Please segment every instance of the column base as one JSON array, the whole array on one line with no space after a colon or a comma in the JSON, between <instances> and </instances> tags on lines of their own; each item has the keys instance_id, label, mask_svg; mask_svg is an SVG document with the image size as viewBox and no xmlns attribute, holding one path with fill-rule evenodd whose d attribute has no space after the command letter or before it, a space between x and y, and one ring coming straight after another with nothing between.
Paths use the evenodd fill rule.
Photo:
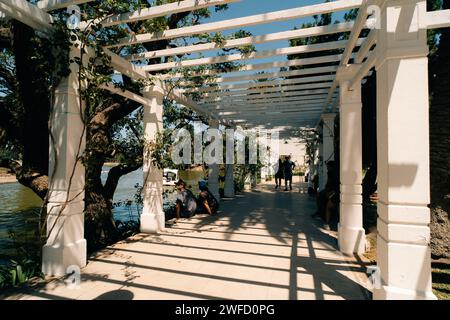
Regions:
<instances>
[{"instance_id":1,"label":"column base","mask_svg":"<svg viewBox=\"0 0 450 320\"><path fill-rule=\"evenodd\" d=\"M234 191L229 191L228 193L226 189L224 192L224 197L227 198L234 198L235 196L235 195Z\"/></svg>"},{"instance_id":2,"label":"column base","mask_svg":"<svg viewBox=\"0 0 450 320\"><path fill-rule=\"evenodd\" d=\"M87 244L85 239L82 239L77 242L65 245L58 244L54 245L44 245L42 251L42 271L45 275L58 277L66 275L68 267L74 265L82 268L86 266L87 262Z\"/></svg>"},{"instance_id":3,"label":"column base","mask_svg":"<svg viewBox=\"0 0 450 320\"><path fill-rule=\"evenodd\" d=\"M140 218L140 231L143 233L152 234L157 233L164 230L165 226L165 212L146 214L142 214Z\"/></svg>"},{"instance_id":4,"label":"column base","mask_svg":"<svg viewBox=\"0 0 450 320\"><path fill-rule=\"evenodd\" d=\"M411 290L408 290L400 288L387 286L383 286L377 289L373 289L373 300L437 300L436 296L431 292L423 292Z\"/></svg>"},{"instance_id":5,"label":"column base","mask_svg":"<svg viewBox=\"0 0 450 320\"><path fill-rule=\"evenodd\" d=\"M338 240L339 250L343 253L347 254L360 253L364 253L366 250L366 243L365 230L362 228L349 227L338 224Z\"/></svg>"}]
</instances>

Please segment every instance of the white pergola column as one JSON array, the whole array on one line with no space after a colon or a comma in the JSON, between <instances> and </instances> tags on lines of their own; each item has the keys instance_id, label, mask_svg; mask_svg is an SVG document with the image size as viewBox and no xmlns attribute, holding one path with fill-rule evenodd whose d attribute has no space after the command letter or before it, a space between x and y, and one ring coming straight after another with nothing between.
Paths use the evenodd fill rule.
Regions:
<instances>
[{"instance_id":1,"label":"white pergola column","mask_svg":"<svg viewBox=\"0 0 450 320\"><path fill-rule=\"evenodd\" d=\"M321 189L325 188L327 182L328 176L327 161L334 161L334 123L336 115L335 113L327 113L322 115L323 125L323 165L322 169L323 181L323 185L321 185Z\"/></svg>"},{"instance_id":2,"label":"white pergola column","mask_svg":"<svg viewBox=\"0 0 450 320\"><path fill-rule=\"evenodd\" d=\"M154 86L146 87L143 93L144 97L152 102L148 105L144 105L144 137L145 142L143 162L143 209L140 221L140 231L144 233L156 233L164 229L165 225L165 215L163 209L163 170L154 165L151 158L152 144L157 138L158 134L163 132L163 108L164 92L161 88Z\"/></svg>"},{"instance_id":3,"label":"white pergola column","mask_svg":"<svg viewBox=\"0 0 450 320\"><path fill-rule=\"evenodd\" d=\"M50 120L51 128L49 163L49 191L47 209L47 241L43 248L42 255L42 270L44 274L52 276L60 276L65 275L69 267L75 266L81 268L86 265L87 250L86 241L84 237L84 200L85 168L79 159L85 149L84 105L80 100L78 75L79 67L73 62L70 66L71 73L68 77L62 80L55 91L55 101ZM74 48L71 52L71 58L80 57L80 51Z\"/></svg>"},{"instance_id":4,"label":"white pergola column","mask_svg":"<svg viewBox=\"0 0 450 320\"><path fill-rule=\"evenodd\" d=\"M348 254L365 252L366 245L365 232L363 228L362 189L362 124L361 113L362 109L361 94L361 83L350 90L350 82L354 77L359 69L359 65L352 65L339 68L338 79L340 87L340 199L340 221L338 227L338 238L339 248L341 252Z\"/></svg>"},{"instance_id":5,"label":"white pergola column","mask_svg":"<svg viewBox=\"0 0 450 320\"><path fill-rule=\"evenodd\" d=\"M219 164L215 163L211 163L213 164L208 164L208 188L218 201L220 201L219 184ZM219 129L219 121L214 119L209 120L209 127L212 129Z\"/></svg>"},{"instance_id":6,"label":"white pergola column","mask_svg":"<svg viewBox=\"0 0 450 320\"><path fill-rule=\"evenodd\" d=\"M265 182L267 178L268 174L268 167L265 165L264 164L261 168L261 173L260 171L261 178L261 182Z\"/></svg>"},{"instance_id":7,"label":"white pergola column","mask_svg":"<svg viewBox=\"0 0 450 320\"><path fill-rule=\"evenodd\" d=\"M256 188L257 184L257 172L252 172L251 175L251 188L252 190Z\"/></svg>"},{"instance_id":8,"label":"white pergola column","mask_svg":"<svg viewBox=\"0 0 450 320\"><path fill-rule=\"evenodd\" d=\"M224 196L227 198L232 198L235 196L234 177L234 164L226 164L225 177Z\"/></svg>"},{"instance_id":9,"label":"white pergola column","mask_svg":"<svg viewBox=\"0 0 450 320\"><path fill-rule=\"evenodd\" d=\"M426 13L426 0L387 1L382 9L382 29L378 31L377 49L378 53L377 74L377 139L378 161L378 216L377 261L381 277L381 288L374 289L374 299L436 299L432 292L430 238L430 212L428 206L430 202L429 151L429 106L427 29L421 27L419 21Z\"/></svg>"}]
</instances>

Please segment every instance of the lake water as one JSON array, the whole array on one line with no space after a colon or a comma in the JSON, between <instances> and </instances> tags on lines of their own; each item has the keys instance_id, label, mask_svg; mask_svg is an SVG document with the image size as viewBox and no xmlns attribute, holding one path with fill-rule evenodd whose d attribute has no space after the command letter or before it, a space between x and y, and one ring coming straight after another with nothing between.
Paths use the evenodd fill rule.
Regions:
<instances>
[{"instance_id":1,"label":"lake water","mask_svg":"<svg viewBox=\"0 0 450 320\"><path fill-rule=\"evenodd\" d=\"M36 242L36 232L38 228L39 214L42 201L29 189L17 183L0 184L0 262L5 260L10 257L16 255L16 247L22 245L26 247ZM136 184L142 185L143 181L143 173L141 169L122 177L114 196L114 202L125 202L129 200L134 201L134 195L137 193ZM130 206L120 206L113 209L114 216L116 220L126 221L131 220L137 220L139 216L140 211L134 204ZM204 178L204 171L180 171L180 178L184 180L193 187L193 192L197 193L197 181ZM105 181L109 168L105 167L101 177ZM174 187L167 187L166 190L172 190Z\"/></svg>"}]
</instances>

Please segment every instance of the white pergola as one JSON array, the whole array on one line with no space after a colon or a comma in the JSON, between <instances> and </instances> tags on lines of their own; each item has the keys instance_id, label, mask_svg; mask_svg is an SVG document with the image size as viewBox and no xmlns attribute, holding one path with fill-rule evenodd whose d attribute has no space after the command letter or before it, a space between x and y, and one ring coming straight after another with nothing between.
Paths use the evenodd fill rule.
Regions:
<instances>
[{"instance_id":1,"label":"white pergola","mask_svg":"<svg viewBox=\"0 0 450 320\"><path fill-rule=\"evenodd\" d=\"M427 12L425 0L337 0L331 2L163 31L159 33L136 34L104 48L112 58L112 65L116 71L135 79L156 78L156 83L139 94L116 89L113 85L103 88L145 105L145 137L150 142L162 128L163 98L166 96L210 118L211 127L241 123L269 128L284 127L295 129L304 127L317 128L323 132L323 143L316 149L323 159L333 159L334 118L338 112L340 119L340 156L341 198L338 237L340 250L346 254L363 253L366 248L365 234L362 224L362 173L361 82L374 67L377 72L378 210L378 234L377 261L381 277L381 286L374 290L374 299L435 299L431 289L430 223L429 134L428 54L427 29L450 27L450 11ZM86 263L86 243L84 239L83 212L84 167L78 161L77 147L84 138L83 123L78 114L83 108L79 103L75 71L58 87L52 120L59 165L50 184L48 224L56 226L43 250L43 269L46 274L57 275L65 274L67 266L74 264L83 267ZM111 48L239 28L347 10L359 8L356 21L252 36L226 41L219 46L215 43L189 45L121 57L111 52ZM286 40L333 34L351 32L348 40L330 42L243 54L201 58L142 66L140 60ZM33 5L24 0L0 0L0 16L17 19L45 34L53 27L51 11L91 1L45 0ZM164 214L162 208L162 173L145 156L143 172L149 175L146 181L141 228L142 232L152 233L160 231L164 225ZM236 2L241 0L185 0L138 11L110 16L102 22L103 28L221 4ZM216 71L192 72L187 78L180 68L314 52L321 53L318 57L263 63L246 63L227 74ZM194 85L191 76L214 75L210 82L199 88ZM210 176L211 189L217 194L218 182L218 168L213 166ZM318 163L315 169L320 175L320 186L325 187L326 166ZM226 194L232 194L232 175L226 174ZM202 93L201 101L195 102L188 96L193 93ZM366 38L359 37L363 29L371 29ZM171 85L175 79L182 88L173 89ZM87 28L90 21L84 21L80 27ZM286 71L279 68L303 67ZM169 70L174 72L157 74ZM72 65L73 72L78 66Z\"/></svg>"}]
</instances>

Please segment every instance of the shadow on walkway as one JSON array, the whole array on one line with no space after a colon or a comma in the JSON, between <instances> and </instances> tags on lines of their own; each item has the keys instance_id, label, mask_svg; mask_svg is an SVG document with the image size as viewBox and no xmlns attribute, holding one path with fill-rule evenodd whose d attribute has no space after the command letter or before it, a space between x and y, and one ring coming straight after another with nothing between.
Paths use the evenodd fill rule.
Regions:
<instances>
[{"instance_id":1,"label":"shadow on walkway","mask_svg":"<svg viewBox=\"0 0 450 320\"><path fill-rule=\"evenodd\" d=\"M190 219L182 219L174 226L157 235L138 235L99 252L91 258L87 267L83 269L80 287L69 290L63 280L55 280L42 287L32 288L10 295L9 299L110 299L248 299L252 300L275 299L370 299L370 294L365 287L367 280L363 261L358 257L345 257L337 249L336 234L321 229L319 222L310 217L315 208L314 200L298 192L298 186L291 192L273 192L273 186L262 184L257 190L237 196L234 200L221 202L222 213L212 216L196 216Z\"/></svg>"}]
</instances>

